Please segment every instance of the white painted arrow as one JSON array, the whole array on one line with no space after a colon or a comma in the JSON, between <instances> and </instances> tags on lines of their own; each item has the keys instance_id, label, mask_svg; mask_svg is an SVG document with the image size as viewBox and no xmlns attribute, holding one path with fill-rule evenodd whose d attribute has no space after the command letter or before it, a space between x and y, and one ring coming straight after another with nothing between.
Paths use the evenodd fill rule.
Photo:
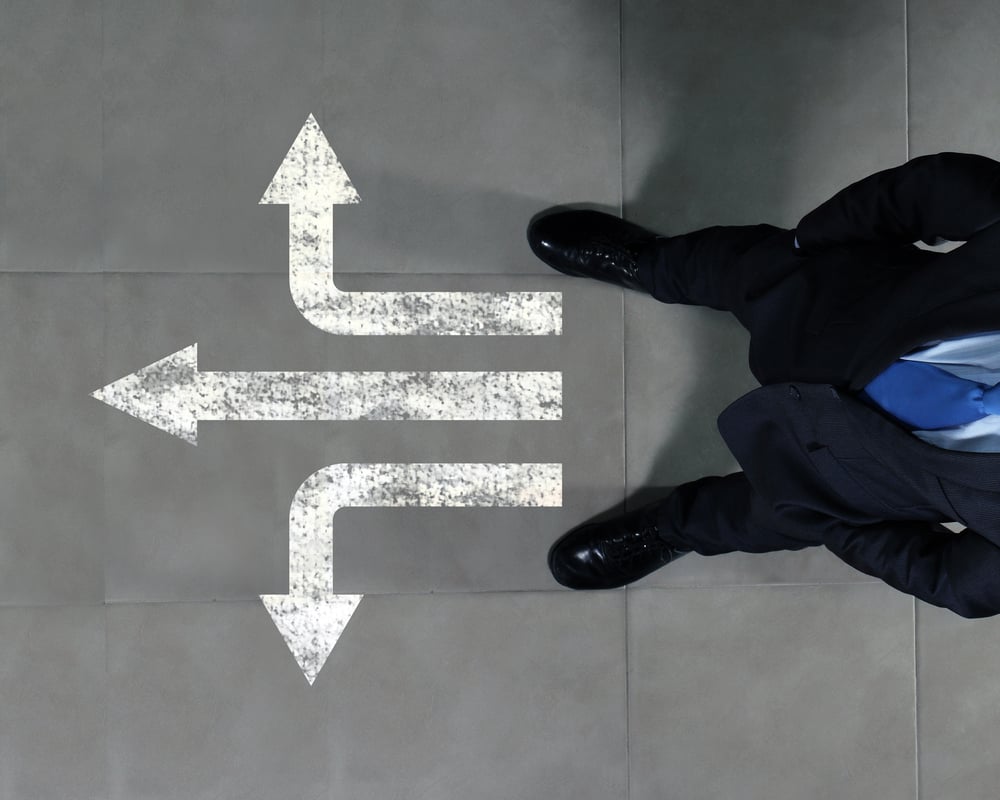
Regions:
<instances>
[{"instance_id":1,"label":"white painted arrow","mask_svg":"<svg viewBox=\"0 0 1000 800\"><path fill-rule=\"evenodd\" d=\"M308 477L296 492L289 513L289 592L285 595L260 595L264 604L311 686L364 595L336 595L332 585L333 519L337 509L348 507L429 506L526 506L557 507L562 505L562 463L387 463L365 464L352 463L327 466Z\"/></svg>"},{"instance_id":2,"label":"white painted arrow","mask_svg":"<svg viewBox=\"0 0 1000 800\"><path fill-rule=\"evenodd\" d=\"M492 372L464 371L426 372L402 371L378 372L199 372L197 342L91 393L95 398L197 446L198 420L561 420L562 411L562 372Z\"/></svg>"},{"instance_id":3,"label":"white painted arrow","mask_svg":"<svg viewBox=\"0 0 1000 800\"><path fill-rule=\"evenodd\" d=\"M447 335L561 335L561 292L343 292L335 286L333 270L333 205L360 203L360 198L315 118L310 114L258 204L289 204L289 258L290 288L294 303L309 322L324 331L335 334L376 335L442 334Z\"/></svg>"}]
</instances>

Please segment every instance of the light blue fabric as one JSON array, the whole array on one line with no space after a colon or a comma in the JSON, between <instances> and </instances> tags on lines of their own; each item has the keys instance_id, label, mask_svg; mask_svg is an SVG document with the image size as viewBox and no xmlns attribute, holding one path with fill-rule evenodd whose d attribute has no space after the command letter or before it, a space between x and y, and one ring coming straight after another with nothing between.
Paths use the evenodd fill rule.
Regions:
<instances>
[{"instance_id":1,"label":"light blue fabric","mask_svg":"<svg viewBox=\"0 0 1000 800\"><path fill-rule=\"evenodd\" d=\"M866 394L896 418L917 429L934 430L954 427L978 420L1000 410L1000 386L991 386L959 377L930 363L901 359L892 364L864 388Z\"/></svg>"},{"instance_id":2,"label":"light blue fabric","mask_svg":"<svg viewBox=\"0 0 1000 800\"><path fill-rule=\"evenodd\" d=\"M1000 332L985 333L930 343L902 357L903 361L918 362L934 365L944 371L961 378L991 387L1000 382ZM1000 452L1000 414L992 412L985 417L944 429L916 429L912 431L914 435L926 442L945 449L972 452Z\"/></svg>"},{"instance_id":3,"label":"light blue fabric","mask_svg":"<svg viewBox=\"0 0 1000 800\"><path fill-rule=\"evenodd\" d=\"M931 364L952 375L980 384L984 387L995 387L1000 381L1000 331L990 332L929 343L902 357L901 361ZM1000 413L991 405L990 413L980 418L943 428L914 428L911 433L927 443L946 449L970 452L1000 452ZM795 234L793 247L801 249ZM882 376L876 376L870 386Z\"/></svg>"}]
</instances>

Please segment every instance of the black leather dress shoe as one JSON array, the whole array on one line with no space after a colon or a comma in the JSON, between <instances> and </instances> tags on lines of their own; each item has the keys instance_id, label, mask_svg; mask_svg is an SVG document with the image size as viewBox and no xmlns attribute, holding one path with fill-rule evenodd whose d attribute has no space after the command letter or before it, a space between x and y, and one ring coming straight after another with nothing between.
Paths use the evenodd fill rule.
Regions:
<instances>
[{"instance_id":1,"label":"black leather dress shoe","mask_svg":"<svg viewBox=\"0 0 1000 800\"><path fill-rule=\"evenodd\" d=\"M670 544L662 536L656 524L653 509L657 501L610 520L578 526L556 542L551 549L548 558L550 571L559 583L573 589L607 589L620 587L638 580L690 551Z\"/></svg>"},{"instance_id":2,"label":"black leather dress shoe","mask_svg":"<svg viewBox=\"0 0 1000 800\"><path fill-rule=\"evenodd\" d=\"M635 224L606 213L590 210L572 210L553 213L539 218L529 225L527 235L532 250L540 259L551 267L565 274L592 278L648 293L648 289L641 283L637 261L642 250L659 238L666 238Z\"/></svg>"}]
</instances>

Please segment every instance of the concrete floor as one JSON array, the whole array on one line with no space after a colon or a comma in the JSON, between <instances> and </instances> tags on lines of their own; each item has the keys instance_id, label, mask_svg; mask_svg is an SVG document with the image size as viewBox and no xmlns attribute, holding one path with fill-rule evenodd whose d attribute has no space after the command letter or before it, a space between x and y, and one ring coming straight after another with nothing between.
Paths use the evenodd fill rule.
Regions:
<instances>
[{"instance_id":1,"label":"concrete floor","mask_svg":"<svg viewBox=\"0 0 1000 800\"><path fill-rule=\"evenodd\" d=\"M645 295L555 273L533 257L523 236L528 219L548 206L571 203L613 212L670 235L713 225L769 223L788 228L844 185L918 155L952 149L998 157L1000 12L984 0L777 0L771 3L636 0L216 1L212 2L7 0L0 7L0 651L0 800L445 799L995 800L1000 778L995 742L1000 734L1000 621L963 619L861 575L824 549L684 558L623 590L575 593L554 583L544 560L551 542L582 521L616 514L689 479L739 470L714 427L721 409L756 385L746 365L748 335L731 316L709 309L663 305ZM90 392L196 342L202 371L561 370L564 393L561 421L202 421L197 447L97 401ZM562 336L334 336L308 324L289 297L288 209L257 204L309 113L319 122L363 201L335 209L333 263L339 289L354 291L561 291ZM552 462L562 464L562 506L545 508L345 508L336 514L333 551L334 590L365 595L315 682L308 684L258 596L289 591L289 507L303 480L332 463Z\"/></svg>"}]
</instances>

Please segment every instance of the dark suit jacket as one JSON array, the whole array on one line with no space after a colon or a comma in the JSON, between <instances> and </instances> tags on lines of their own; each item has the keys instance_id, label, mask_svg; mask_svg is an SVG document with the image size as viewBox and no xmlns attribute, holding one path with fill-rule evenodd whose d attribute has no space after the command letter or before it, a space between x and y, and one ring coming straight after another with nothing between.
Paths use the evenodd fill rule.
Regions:
<instances>
[{"instance_id":1,"label":"dark suit jacket","mask_svg":"<svg viewBox=\"0 0 1000 800\"><path fill-rule=\"evenodd\" d=\"M921 599L970 618L1000 614L1000 454L950 451L922 442L856 393L899 356L930 342L1000 329L1000 188L1000 163L981 155L946 152L921 157L855 182L802 218L796 230L801 250L780 259L761 252L740 286L751 333L750 368L763 385L730 405L719 418L719 429L756 492L766 499L780 524L810 527L827 547L853 566ZM913 242L935 243L939 239L965 242L950 253L920 250ZM968 529L957 535L939 525L948 519L963 523Z\"/></svg>"}]
</instances>

